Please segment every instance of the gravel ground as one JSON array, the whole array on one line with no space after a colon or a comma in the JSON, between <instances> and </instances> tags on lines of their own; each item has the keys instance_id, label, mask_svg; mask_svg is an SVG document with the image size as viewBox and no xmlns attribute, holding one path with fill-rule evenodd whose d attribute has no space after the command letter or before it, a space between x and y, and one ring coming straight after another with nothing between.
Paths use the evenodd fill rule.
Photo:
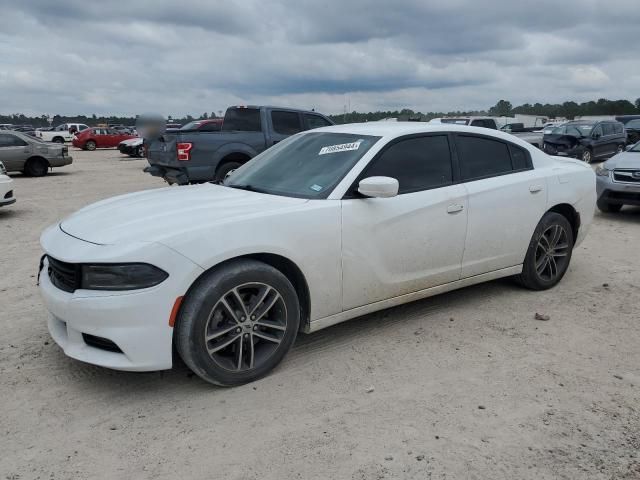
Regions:
<instances>
[{"instance_id":1,"label":"gravel ground","mask_svg":"<svg viewBox=\"0 0 640 480\"><path fill-rule=\"evenodd\" d=\"M179 363L171 371L140 374L116 372L69 360L51 340L46 329L46 314L35 285L41 230L88 203L117 194L162 186L162 182L141 172L144 160L124 161L117 151L72 152L75 163L41 179L14 175L17 204L0 210L0 324L2 335L0 346L0 479L140 478L249 479L442 479L640 479L640 292L640 209L625 208L618 216L597 214L589 236L576 251L565 279L551 291L534 293L519 288L508 281L493 282L373 314L309 335L302 335L282 365L267 378L239 388L221 389L205 384ZM547 322L534 319L536 312L551 317Z\"/></svg>"}]
</instances>

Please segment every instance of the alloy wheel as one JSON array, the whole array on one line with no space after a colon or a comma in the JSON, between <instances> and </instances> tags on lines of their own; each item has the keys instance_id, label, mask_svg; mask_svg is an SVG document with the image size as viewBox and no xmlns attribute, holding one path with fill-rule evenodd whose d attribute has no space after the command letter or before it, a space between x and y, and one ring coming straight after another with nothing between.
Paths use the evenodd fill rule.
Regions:
<instances>
[{"instance_id":1,"label":"alloy wheel","mask_svg":"<svg viewBox=\"0 0 640 480\"><path fill-rule=\"evenodd\" d=\"M207 353L217 365L224 369L235 372L249 371L262 365L278 348L284 337L287 327L287 310L282 295L273 287L264 283L248 283L233 288L223 295L215 304L206 323L204 339Z\"/></svg>"},{"instance_id":2,"label":"alloy wheel","mask_svg":"<svg viewBox=\"0 0 640 480\"><path fill-rule=\"evenodd\" d=\"M589 163L591 162L591 151L589 150L584 150L583 154L582 152L582 157L581 157L584 162Z\"/></svg>"},{"instance_id":3,"label":"alloy wheel","mask_svg":"<svg viewBox=\"0 0 640 480\"><path fill-rule=\"evenodd\" d=\"M569 246L568 235L566 231L561 225L553 224L545 230L538 241L535 256L535 268L537 273L540 278L546 281L554 281L560 272L564 272L569 256Z\"/></svg>"}]
</instances>

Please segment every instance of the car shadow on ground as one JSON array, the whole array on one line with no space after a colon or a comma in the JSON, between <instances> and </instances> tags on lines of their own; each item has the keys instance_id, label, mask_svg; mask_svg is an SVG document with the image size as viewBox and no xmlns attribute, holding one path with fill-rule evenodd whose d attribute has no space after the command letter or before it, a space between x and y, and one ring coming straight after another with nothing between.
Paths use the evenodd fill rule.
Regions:
<instances>
[{"instance_id":1,"label":"car shadow on ground","mask_svg":"<svg viewBox=\"0 0 640 480\"><path fill-rule=\"evenodd\" d=\"M624 206L619 212L609 213L598 211L595 213L598 215L609 220L622 222L636 224L640 223L640 206Z\"/></svg>"},{"instance_id":2,"label":"car shadow on ground","mask_svg":"<svg viewBox=\"0 0 640 480\"><path fill-rule=\"evenodd\" d=\"M448 309L450 305L460 308L483 301L489 296L508 291L526 291L508 279L500 279L402 305L359 317L310 334L299 334L294 346L282 363L266 377L241 388L252 388L274 376L280 383L286 381L287 372L297 371L299 367L319 362L326 357L326 350L352 349L354 345L370 342L372 336L386 338L396 333L399 327L413 332L421 325L444 315L449 323ZM48 361L56 364L55 369L67 384L67 388L93 392L96 396L121 390L129 395L143 395L172 392L187 395L199 392L221 393L227 389L210 385L192 373L174 350L173 355L174 365L171 370L152 372L122 372L87 364L69 358L53 344L56 353L50 351ZM433 328L443 328L435 323Z\"/></svg>"}]
</instances>

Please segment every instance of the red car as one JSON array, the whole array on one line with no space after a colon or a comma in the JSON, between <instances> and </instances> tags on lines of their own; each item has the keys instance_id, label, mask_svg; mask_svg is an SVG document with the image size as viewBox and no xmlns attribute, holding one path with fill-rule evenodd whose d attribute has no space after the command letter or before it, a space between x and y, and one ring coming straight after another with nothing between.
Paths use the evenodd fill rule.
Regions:
<instances>
[{"instance_id":1,"label":"red car","mask_svg":"<svg viewBox=\"0 0 640 480\"><path fill-rule=\"evenodd\" d=\"M97 148L114 148L118 147L119 143L127 139L136 138L136 135L125 134L121 133L114 129L103 127L92 127L76 134L72 142L73 146L86 150L94 151Z\"/></svg>"}]
</instances>

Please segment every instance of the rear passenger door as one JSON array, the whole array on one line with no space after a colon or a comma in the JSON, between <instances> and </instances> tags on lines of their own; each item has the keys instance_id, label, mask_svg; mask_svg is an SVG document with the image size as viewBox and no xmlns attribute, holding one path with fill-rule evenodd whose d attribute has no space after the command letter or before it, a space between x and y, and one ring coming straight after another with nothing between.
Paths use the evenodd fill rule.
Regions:
<instances>
[{"instance_id":1,"label":"rear passenger door","mask_svg":"<svg viewBox=\"0 0 640 480\"><path fill-rule=\"evenodd\" d=\"M29 144L15 135L8 133L0 133L0 161L2 161L8 171L23 170L25 161L30 155L31 150Z\"/></svg>"},{"instance_id":2,"label":"rear passenger door","mask_svg":"<svg viewBox=\"0 0 640 480\"><path fill-rule=\"evenodd\" d=\"M468 194L468 223L461 275L464 278L522 264L534 229L547 208L546 179L533 169L530 155L527 150L511 143L480 135L458 134L456 138L456 149L461 178Z\"/></svg>"},{"instance_id":3,"label":"rear passenger door","mask_svg":"<svg viewBox=\"0 0 640 480\"><path fill-rule=\"evenodd\" d=\"M375 302L455 281L459 279L467 225L467 202L465 188L459 184L454 184L450 140L446 134L404 137L395 141L383 149L368 165L342 201L343 309L347 310ZM364 198L355 192L360 179L373 176L389 176L399 181L399 194L391 198Z\"/></svg>"},{"instance_id":4,"label":"rear passenger door","mask_svg":"<svg viewBox=\"0 0 640 480\"><path fill-rule=\"evenodd\" d=\"M300 115L300 113L292 111L276 110L271 110L271 138L272 144L278 143L280 141L303 130Z\"/></svg>"}]
</instances>

